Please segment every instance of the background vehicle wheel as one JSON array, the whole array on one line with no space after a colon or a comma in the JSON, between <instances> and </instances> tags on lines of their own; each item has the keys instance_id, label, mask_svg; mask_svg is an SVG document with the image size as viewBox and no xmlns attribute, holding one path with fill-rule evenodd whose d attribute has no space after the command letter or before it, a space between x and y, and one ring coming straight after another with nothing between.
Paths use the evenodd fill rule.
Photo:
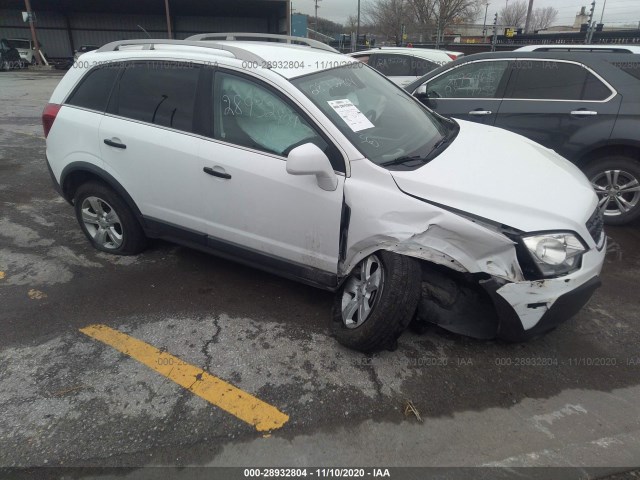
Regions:
<instances>
[{"instance_id":1,"label":"background vehicle wheel","mask_svg":"<svg viewBox=\"0 0 640 480\"><path fill-rule=\"evenodd\" d=\"M603 213L605 223L611 225L621 225L629 222L640 216L640 162L626 156L611 156L591 163L584 170L595 189L599 199L599 206Z\"/></svg>"},{"instance_id":2,"label":"background vehicle wheel","mask_svg":"<svg viewBox=\"0 0 640 480\"><path fill-rule=\"evenodd\" d=\"M385 348L391 348L410 322L416 310L421 290L421 269L418 261L409 257L385 251L379 251L367 257L355 267L336 296L333 308L332 332L340 343L350 348L364 352L370 352Z\"/></svg>"},{"instance_id":3,"label":"background vehicle wheel","mask_svg":"<svg viewBox=\"0 0 640 480\"><path fill-rule=\"evenodd\" d=\"M124 201L112 190L104 184L93 182L82 184L77 190L74 201L74 205L77 219L84 233L95 248L105 252L121 255L132 255L141 252L146 246L146 238L140 224Z\"/></svg>"}]
</instances>

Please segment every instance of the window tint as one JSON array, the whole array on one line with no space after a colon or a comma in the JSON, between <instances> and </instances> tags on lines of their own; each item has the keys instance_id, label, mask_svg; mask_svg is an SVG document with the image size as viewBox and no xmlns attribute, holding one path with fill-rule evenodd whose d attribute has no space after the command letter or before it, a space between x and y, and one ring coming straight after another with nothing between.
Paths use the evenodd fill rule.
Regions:
<instances>
[{"instance_id":1,"label":"window tint","mask_svg":"<svg viewBox=\"0 0 640 480\"><path fill-rule=\"evenodd\" d=\"M602 83L599 79L589 72L587 72L587 77L583 94L582 99L585 100L603 100L610 96L612 92L606 85Z\"/></svg>"},{"instance_id":2,"label":"window tint","mask_svg":"<svg viewBox=\"0 0 640 480\"><path fill-rule=\"evenodd\" d=\"M495 98L500 94L499 89L507 68L509 61L487 61L485 62L477 62L466 64L454 69L447 73L443 74L427 84L427 93L430 98Z\"/></svg>"},{"instance_id":3,"label":"window tint","mask_svg":"<svg viewBox=\"0 0 640 480\"><path fill-rule=\"evenodd\" d=\"M373 57L373 62L368 63L385 76L414 76L412 65L412 57L404 55L390 54L375 54Z\"/></svg>"},{"instance_id":4,"label":"window tint","mask_svg":"<svg viewBox=\"0 0 640 480\"><path fill-rule=\"evenodd\" d=\"M413 58L414 71L414 75L419 76L424 75L434 69L440 67L437 63L418 57Z\"/></svg>"},{"instance_id":5,"label":"window tint","mask_svg":"<svg viewBox=\"0 0 640 480\"><path fill-rule=\"evenodd\" d=\"M586 87L588 71L580 65L550 60L546 61L530 61L524 60L515 62L514 67L518 72L506 95L511 98L532 99L581 100ZM593 84L592 90L598 90L597 85Z\"/></svg>"},{"instance_id":6,"label":"window tint","mask_svg":"<svg viewBox=\"0 0 640 480\"><path fill-rule=\"evenodd\" d=\"M200 72L200 68L196 65L170 62L138 62L127 65L116 89L116 102L110 110L114 114L167 127L188 131L193 131L195 101Z\"/></svg>"},{"instance_id":7,"label":"window tint","mask_svg":"<svg viewBox=\"0 0 640 480\"><path fill-rule=\"evenodd\" d=\"M216 73L214 110L215 138L239 145L283 156L287 156L291 149L308 142L314 143L326 153L336 170L344 170L343 166L336 165L335 160L336 155L332 153L329 144L288 104L274 93L252 81L235 75Z\"/></svg>"},{"instance_id":8,"label":"window tint","mask_svg":"<svg viewBox=\"0 0 640 480\"><path fill-rule=\"evenodd\" d=\"M102 112L104 112L116 78L121 69L110 66L111 67L98 68L94 69L87 74L76 89L71 95L67 102L68 104Z\"/></svg>"}]
</instances>

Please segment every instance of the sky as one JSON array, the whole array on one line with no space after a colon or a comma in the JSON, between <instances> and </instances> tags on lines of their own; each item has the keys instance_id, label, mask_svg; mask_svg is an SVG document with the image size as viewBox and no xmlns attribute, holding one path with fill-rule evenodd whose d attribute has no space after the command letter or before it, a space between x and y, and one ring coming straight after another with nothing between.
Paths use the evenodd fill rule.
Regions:
<instances>
[{"instance_id":1,"label":"sky","mask_svg":"<svg viewBox=\"0 0 640 480\"><path fill-rule=\"evenodd\" d=\"M596 0L595 13L594 18L599 21L604 4L604 23L611 26L621 26L627 24L639 25L640 19L640 0L606 0L606 4L601 0ZM552 6L558 10L558 15L554 25L572 25L576 15L582 6L586 6L587 12L590 8L591 0L534 0L533 8ZM358 0L319 0L318 16L340 23L345 24L348 16L357 14L357 6ZM313 16L314 12L315 0L292 0L294 13L301 13ZM492 19L494 14L506 5L504 0L489 0L487 19ZM368 3L373 0L361 0L361 7ZM483 18L478 18L477 23L483 22Z\"/></svg>"}]
</instances>

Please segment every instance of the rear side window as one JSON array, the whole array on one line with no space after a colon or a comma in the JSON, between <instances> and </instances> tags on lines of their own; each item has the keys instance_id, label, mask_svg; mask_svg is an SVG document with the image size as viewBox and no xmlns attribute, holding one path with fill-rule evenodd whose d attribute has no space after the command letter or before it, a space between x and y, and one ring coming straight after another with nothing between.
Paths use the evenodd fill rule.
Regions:
<instances>
[{"instance_id":1,"label":"rear side window","mask_svg":"<svg viewBox=\"0 0 640 480\"><path fill-rule=\"evenodd\" d=\"M412 65L412 57L404 55L390 54L375 54L369 64L385 76L414 76Z\"/></svg>"},{"instance_id":2,"label":"rear side window","mask_svg":"<svg viewBox=\"0 0 640 480\"><path fill-rule=\"evenodd\" d=\"M506 94L506 98L525 99L568 100L604 100L611 94L611 90L585 68L580 65L551 60L547 61L541 61L521 60L514 63L515 71Z\"/></svg>"},{"instance_id":3,"label":"rear side window","mask_svg":"<svg viewBox=\"0 0 640 480\"><path fill-rule=\"evenodd\" d=\"M95 68L85 75L81 82L72 93L66 103L67 104L101 112L105 111L114 84L120 69L110 65L110 67Z\"/></svg>"},{"instance_id":4,"label":"rear side window","mask_svg":"<svg viewBox=\"0 0 640 480\"><path fill-rule=\"evenodd\" d=\"M484 61L468 63L453 69L435 78L427 83L427 95L432 98L498 98L504 89L503 83L509 62L504 60Z\"/></svg>"},{"instance_id":5,"label":"rear side window","mask_svg":"<svg viewBox=\"0 0 640 480\"><path fill-rule=\"evenodd\" d=\"M193 131L195 101L201 69L197 65L174 62L136 62L128 65L122 75L114 93L114 98L109 108L110 113L132 119L186 131Z\"/></svg>"},{"instance_id":6,"label":"rear side window","mask_svg":"<svg viewBox=\"0 0 640 480\"><path fill-rule=\"evenodd\" d=\"M423 58L416 57L412 60L415 68L415 76L422 76L431 71L441 66L436 63Z\"/></svg>"}]
</instances>

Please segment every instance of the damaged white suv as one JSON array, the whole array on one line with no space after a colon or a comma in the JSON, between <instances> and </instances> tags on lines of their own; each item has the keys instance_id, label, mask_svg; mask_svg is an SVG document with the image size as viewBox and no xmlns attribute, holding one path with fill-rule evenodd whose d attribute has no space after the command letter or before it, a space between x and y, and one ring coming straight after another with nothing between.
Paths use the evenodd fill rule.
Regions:
<instances>
[{"instance_id":1,"label":"damaged white suv","mask_svg":"<svg viewBox=\"0 0 640 480\"><path fill-rule=\"evenodd\" d=\"M43 113L47 160L57 190L73 205L82 230L97 249L116 254L136 254L142 250L148 237L168 239L336 292L332 328L340 343L362 351L390 348L412 319L436 323L450 330L482 338L521 340L546 331L578 312L598 286L606 248L596 195L582 172L554 152L507 131L468 122L448 120L434 113L374 70L317 42L286 37L239 42L235 34L203 34L185 41L145 40L115 42L83 56L82 66L70 70L57 87Z\"/></svg>"}]
</instances>

